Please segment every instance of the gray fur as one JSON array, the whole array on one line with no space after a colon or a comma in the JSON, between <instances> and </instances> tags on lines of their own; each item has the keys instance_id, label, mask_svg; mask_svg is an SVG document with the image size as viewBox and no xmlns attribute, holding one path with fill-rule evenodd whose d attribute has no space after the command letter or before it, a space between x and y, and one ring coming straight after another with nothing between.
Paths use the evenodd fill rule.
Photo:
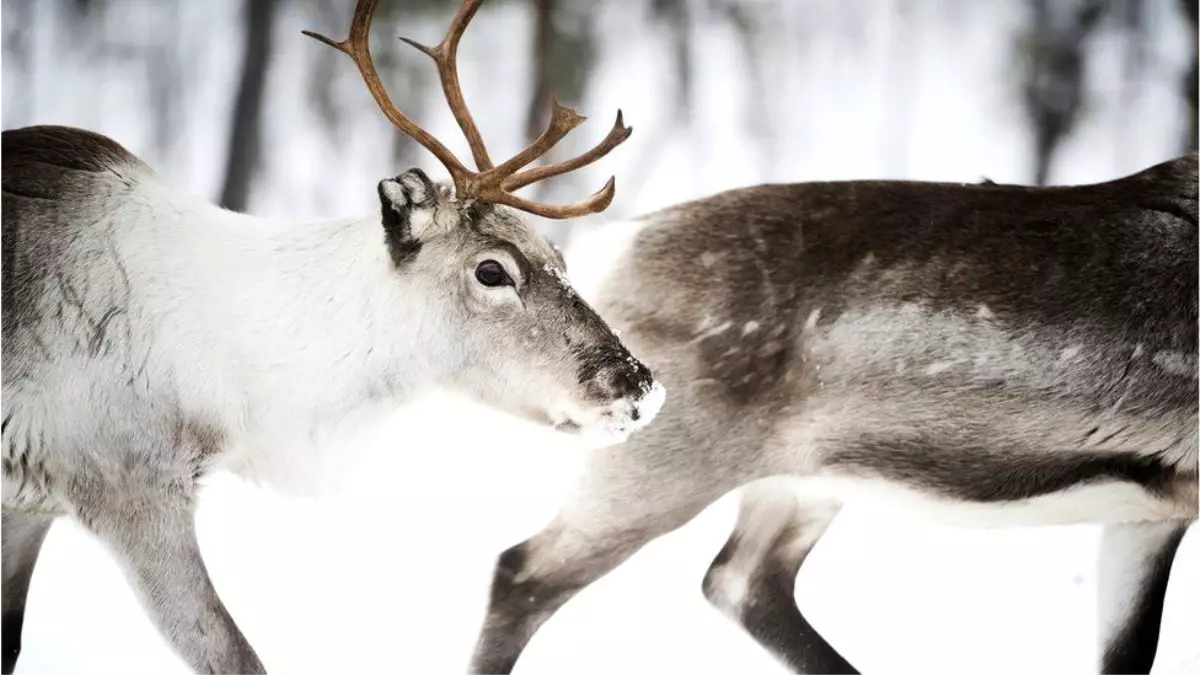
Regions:
<instances>
[{"instance_id":1,"label":"gray fur","mask_svg":"<svg viewBox=\"0 0 1200 675\"><path fill-rule=\"evenodd\" d=\"M378 184L379 215L331 223L297 224L259 220L219 210L167 185L120 145L98 134L64 127L32 127L3 132L3 341L4 672L10 672L17 658L25 595L42 537L55 516L73 516L110 549L156 626L189 666L199 672L263 672L264 666L218 597L203 564L192 523L198 480L220 463L255 478L304 464L303 452L326 430L401 404L430 387L450 388L536 422L600 434L607 443L649 423L661 404L662 388L566 281L560 254L510 209L462 202L416 169ZM501 260L511 284L488 288L472 274L480 258Z\"/></svg>"},{"instance_id":2,"label":"gray fur","mask_svg":"<svg viewBox=\"0 0 1200 675\"><path fill-rule=\"evenodd\" d=\"M1054 188L877 181L767 185L726 192L646 216L632 226L642 228L602 290L598 306L673 393L653 427L613 451L590 456L580 484L548 529L504 553L497 564L490 607L472 660L472 672L509 672L532 634L558 606L651 540L680 526L725 492L759 480L783 481L747 491L737 528L705 579L706 595L796 672L852 671L852 667L808 625L794 604L791 582L842 501L862 496L903 497L970 520L982 514L1024 514L1025 522L1194 521L1197 508L1197 157L1192 154L1104 184ZM1138 667L1148 667L1155 645L1142 645Z\"/></svg>"},{"instance_id":3,"label":"gray fur","mask_svg":"<svg viewBox=\"0 0 1200 675\"><path fill-rule=\"evenodd\" d=\"M13 673L20 650L25 606L33 571L43 542L53 519L48 516L21 514L4 509L3 514L3 535L2 539L3 577L2 597L3 609L0 648L3 652L3 673Z\"/></svg>"}]
</instances>

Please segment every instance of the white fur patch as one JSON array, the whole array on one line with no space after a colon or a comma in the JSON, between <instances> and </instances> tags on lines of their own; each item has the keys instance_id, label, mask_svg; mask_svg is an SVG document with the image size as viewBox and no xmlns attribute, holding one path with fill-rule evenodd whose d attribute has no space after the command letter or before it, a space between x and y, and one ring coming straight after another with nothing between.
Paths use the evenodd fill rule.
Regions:
<instances>
[{"instance_id":1,"label":"white fur patch","mask_svg":"<svg viewBox=\"0 0 1200 675\"><path fill-rule=\"evenodd\" d=\"M829 475L819 477L797 478L796 489L804 494L863 505L880 513L913 517L949 525L990 528L999 527L1154 521L1196 518L1196 507L1154 497L1136 485L1123 482L1110 482L1081 485L1062 491L1021 500L991 503L971 502L946 497L881 479Z\"/></svg>"},{"instance_id":2,"label":"white fur patch","mask_svg":"<svg viewBox=\"0 0 1200 675\"><path fill-rule=\"evenodd\" d=\"M729 330L732 326L732 322L727 321L712 328L702 329L703 324L697 327L699 331L700 331L692 341L694 343L700 342L708 338L717 336Z\"/></svg>"},{"instance_id":3,"label":"white fur patch","mask_svg":"<svg viewBox=\"0 0 1200 675\"><path fill-rule=\"evenodd\" d=\"M1169 374L1197 379L1197 365L1196 356L1175 351L1160 351L1155 354L1152 360L1159 368Z\"/></svg>"},{"instance_id":4,"label":"white fur patch","mask_svg":"<svg viewBox=\"0 0 1200 675\"><path fill-rule=\"evenodd\" d=\"M406 205L408 200L403 187L399 182L392 180L386 180L382 182L381 189L388 200L398 205Z\"/></svg>"},{"instance_id":5,"label":"white fur patch","mask_svg":"<svg viewBox=\"0 0 1200 675\"><path fill-rule=\"evenodd\" d=\"M821 308L819 307L812 310L806 319L803 330L810 331L816 328L820 319L821 313Z\"/></svg>"},{"instance_id":6,"label":"white fur patch","mask_svg":"<svg viewBox=\"0 0 1200 675\"><path fill-rule=\"evenodd\" d=\"M925 369L925 374L934 375L947 371L955 365L955 361L939 361L929 365Z\"/></svg>"},{"instance_id":7,"label":"white fur patch","mask_svg":"<svg viewBox=\"0 0 1200 675\"><path fill-rule=\"evenodd\" d=\"M711 576L707 582L710 588L710 601L723 613L736 619L740 617L749 589L749 581L745 572L737 567L726 565L717 568L710 572Z\"/></svg>"}]
</instances>

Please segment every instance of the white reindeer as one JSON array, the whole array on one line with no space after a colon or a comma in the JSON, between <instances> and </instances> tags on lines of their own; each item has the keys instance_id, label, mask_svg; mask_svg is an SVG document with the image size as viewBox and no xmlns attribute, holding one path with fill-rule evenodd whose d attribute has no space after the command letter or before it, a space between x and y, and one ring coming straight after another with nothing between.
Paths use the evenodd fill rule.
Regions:
<instances>
[{"instance_id":1,"label":"white reindeer","mask_svg":"<svg viewBox=\"0 0 1200 675\"><path fill-rule=\"evenodd\" d=\"M3 132L3 673L16 667L28 584L44 537L54 518L68 514L97 536L119 561L149 616L180 656L197 672L263 673L263 665L214 592L192 529L198 477L220 466L267 481L286 473L342 422L362 423L432 387L453 388L520 416L610 443L622 440L655 416L665 392L566 281L561 255L514 212L564 219L605 209L615 194L612 181L588 200L564 207L535 203L511 195L511 190L588 165L621 143L631 133L620 121L595 149L568 161L523 171L584 119L556 102L548 131L512 159L494 166L458 89L456 47L481 0L465 1L440 45L422 50L435 59L450 106L470 145L478 171L472 171L390 102L372 63L367 40L377 0L358 0L347 41L316 37L352 57L380 108L397 127L433 153L449 170L454 187L434 184L417 168L378 184L380 211L357 218L308 224L257 219L218 209L160 181L148 167L112 140L84 130L43 126Z\"/></svg>"},{"instance_id":2,"label":"white reindeer","mask_svg":"<svg viewBox=\"0 0 1200 675\"><path fill-rule=\"evenodd\" d=\"M679 527L723 494L746 484L736 528L703 580L704 595L785 664L798 673L854 673L854 667L814 630L795 603L794 577L844 503L857 500L975 525L1104 523L1100 570L1100 669L1106 673L1147 673L1155 655L1166 583L1174 553L1197 510L1197 158L1194 153L1120 179L1093 185L1043 188L888 181L867 181L766 185L725 192L600 230L603 241L580 240L580 251L619 250L611 264L593 258L588 264L610 270L596 300L600 310L673 393L654 425L616 448L588 455L580 484L545 530L503 553L496 564L489 607L472 661L472 672L509 672L532 634L564 603L650 541Z\"/></svg>"}]
</instances>

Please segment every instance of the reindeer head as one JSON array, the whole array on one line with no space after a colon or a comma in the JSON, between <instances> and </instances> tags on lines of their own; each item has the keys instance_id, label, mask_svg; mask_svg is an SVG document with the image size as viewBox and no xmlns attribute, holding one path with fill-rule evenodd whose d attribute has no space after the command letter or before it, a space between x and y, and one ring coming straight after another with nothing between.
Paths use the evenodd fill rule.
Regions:
<instances>
[{"instance_id":1,"label":"reindeer head","mask_svg":"<svg viewBox=\"0 0 1200 675\"><path fill-rule=\"evenodd\" d=\"M311 32L307 34L351 56L381 110L395 126L433 153L448 168L453 184L435 184L418 168L378 184L385 240L398 272L428 300L422 314L435 325L440 367L437 377L444 383L518 415L609 442L618 441L652 420L666 395L647 368L631 356L607 325L569 286L561 254L518 215L522 211L557 220L602 211L610 204L616 191L613 178L591 198L569 205L550 205L522 199L511 192L535 182L586 166L609 152L631 135L619 112L612 130L596 147L570 160L526 170L585 118L552 100L553 112L549 128L527 148L498 166L494 165L463 99L457 78L456 57L458 41L483 0L466 0L458 11L444 40L433 48L403 39L435 60L448 103L469 144L478 171L470 171L434 137L414 123L391 102L374 67L368 45L370 23L379 0L358 0L348 39L338 42Z\"/></svg>"}]
</instances>

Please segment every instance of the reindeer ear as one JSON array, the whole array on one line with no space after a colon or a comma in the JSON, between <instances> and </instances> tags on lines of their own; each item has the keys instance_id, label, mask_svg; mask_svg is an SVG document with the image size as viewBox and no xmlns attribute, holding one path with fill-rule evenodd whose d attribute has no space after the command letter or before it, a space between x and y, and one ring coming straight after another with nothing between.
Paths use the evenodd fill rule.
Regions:
<instances>
[{"instance_id":1,"label":"reindeer ear","mask_svg":"<svg viewBox=\"0 0 1200 675\"><path fill-rule=\"evenodd\" d=\"M386 240L394 262L399 266L415 257L421 247L420 237L433 222L438 196L437 187L421 169L413 168L393 178L380 181L377 188L381 204L381 214Z\"/></svg>"}]
</instances>

